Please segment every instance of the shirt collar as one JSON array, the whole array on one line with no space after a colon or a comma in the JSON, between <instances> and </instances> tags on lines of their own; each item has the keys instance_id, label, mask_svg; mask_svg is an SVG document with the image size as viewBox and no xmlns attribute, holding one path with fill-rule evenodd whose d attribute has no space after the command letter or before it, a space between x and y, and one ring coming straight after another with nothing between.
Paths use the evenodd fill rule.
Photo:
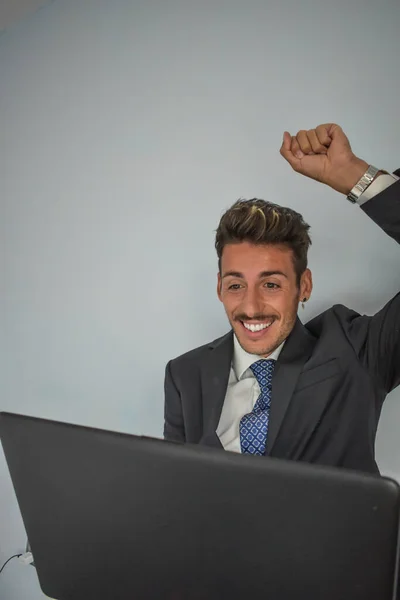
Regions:
<instances>
[{"instance_id":1,"label":"shirt collar","mask_svg":"<svg viewBox=\"0 0 400 600\"><path fill-rule=\"evenodd\" d=\"M255 362L261 359L260 356L251 354L247 352L242 348L237 339L236 335L234 335L234 348L232 364L234 369L237 380L240 380L247 369ZM272 352L267 358L270 360L278 360L280 354L283 348L285 340L281 345Z\"/></svg>"}]
</instances>

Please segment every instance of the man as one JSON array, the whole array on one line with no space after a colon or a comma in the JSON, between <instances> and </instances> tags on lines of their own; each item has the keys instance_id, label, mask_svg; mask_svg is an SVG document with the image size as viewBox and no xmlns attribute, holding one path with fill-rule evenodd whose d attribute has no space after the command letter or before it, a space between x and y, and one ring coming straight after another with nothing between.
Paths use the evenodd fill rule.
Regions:
<instances>
[{"instance_id":1,"label":"man","mask_svg":"<svg viewBox=\"0 0 400 600\"><path fill-rule=\"evenodd\" d=\"M227 450L350 468L374 473L378 471L374 456L374 442L381 408L386 395L400 383L400 292L373 317L363 316L341 305L334 306L303 326L297 316L299 302L306 302L312 293L312 277L307 265L307 251L310 244L309 227L295 211L256 199L236 203L222 216L216 235L216 248L219 260L217 293L226 311L232 330L225 336L169 362L166 368L165 387L165 423L164 436L166 440L208 445ZM362 210L394 240L400 244L400 182L397 177L378 170L353 154L348 139L338 125L326 124L292 137L285 131L281 153L295 171L328 185L360 205Z\"/></svg>"}]
</instances>

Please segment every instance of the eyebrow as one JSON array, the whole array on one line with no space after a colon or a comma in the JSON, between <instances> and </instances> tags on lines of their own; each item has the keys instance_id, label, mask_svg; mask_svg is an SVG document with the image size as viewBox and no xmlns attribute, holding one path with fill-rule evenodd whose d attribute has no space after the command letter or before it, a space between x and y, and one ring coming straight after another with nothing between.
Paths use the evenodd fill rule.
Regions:
<instances>
[{"instance_id":1,"label":"eyebrow","mask_svg":"<svg viewBox=\"0 0 400 600\"><path fill-rule=\"evenodd\" d=\"M259 274L259 278L270 277L270 276L279 275L284 277L288 280L288 276L283 272L278 270L274 270L270 271L264 271ZM245 279L244 275L242 273L235 271L227 271L227 272L223 274L222 278L231 277L239 278L241 279Z\"/></svg>"}]
</instances>

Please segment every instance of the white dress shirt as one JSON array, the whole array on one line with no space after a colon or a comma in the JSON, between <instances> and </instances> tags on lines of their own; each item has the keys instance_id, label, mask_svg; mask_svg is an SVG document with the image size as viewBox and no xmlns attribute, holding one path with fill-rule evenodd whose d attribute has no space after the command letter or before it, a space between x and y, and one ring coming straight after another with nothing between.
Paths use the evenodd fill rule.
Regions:
<instances>
[{"instance_id":1,"label":"white dress shirt","mask_svg":"<svg viewBox=\"0 0 400 600\"><path fill-rule=\"evenodd\" d=\"M247 353L240 345L234 334L234 346L233 357L225 399L217 431L218 436L224 449L227 450L240 453L241 451L239 429L239 424L242 417L252 411L260 393L259 385L250 368L253 363L261 359L260 356ZM267 359L277 360L285 342L283 342Z\"/></svg>"},{"instance_id":2,"label":"white dress shirt","mask_svg":"<svg viewBox=\"0 0 400 600\"><path fill-rule=\"evenodd\" d=\"M374 180L366 189L363 194L360 195L358 202L359 206L363 204L379 193L380 193L400 178L393 174L382 174Z\"/></svg>"},{"instance_id":3,"label":"white dress shirt","mask_svg":"<svg viewBox=\"0 0 400 600\"><path fill-rule=\"evenodd\" d=\"M239 426L241 418L252 411L261 391L257 381L249 367L262 357L247 353L240 345L235 335L234 338L234 349L227 389L218 427L216 432L225 450L241 453ZM391 174L382 174L373 181L359 198L358 204L362 205L376 195L380 193L400 178ZM285 342L283 342L267 359L277 360Z\"/></svg>"}]
</instances>

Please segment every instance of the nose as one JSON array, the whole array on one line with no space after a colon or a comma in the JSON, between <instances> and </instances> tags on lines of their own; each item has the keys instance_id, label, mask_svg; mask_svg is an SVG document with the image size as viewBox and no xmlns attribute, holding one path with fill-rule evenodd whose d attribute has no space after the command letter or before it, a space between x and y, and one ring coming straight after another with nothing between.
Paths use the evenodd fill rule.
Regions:
<instances>
[{"instance_id":1,"label":"nose","mask_svg":"<svg viewBox=\"0 0 400 600\"><path fill-rule=\"evenodd\" d=\"M246 314L250 318L254 318L254 316L258 315L263 313L263 304L261 294L257 287L252 288L248 287L246 290L242 306L242 312Z\"/></svg>"}]
</instances>

